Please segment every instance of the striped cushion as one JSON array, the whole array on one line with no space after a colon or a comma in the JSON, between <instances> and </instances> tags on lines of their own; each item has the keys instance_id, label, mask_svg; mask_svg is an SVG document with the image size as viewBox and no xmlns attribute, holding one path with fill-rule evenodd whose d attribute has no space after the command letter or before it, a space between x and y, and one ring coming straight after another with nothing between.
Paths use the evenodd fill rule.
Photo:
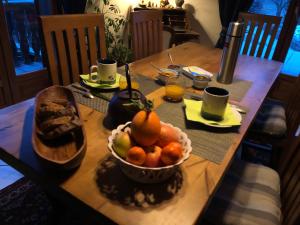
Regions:
<instances>
[{"instance_id":1,"label":"striped cushion","mask_svg":"<svg viewBox=\"0 0 300 225\"><path fill-rule=\"evenodd\" d=\"M283 104L280 102L275 100L267 99L263 104L259 112L258 113L253 125L251 129L256 132L264 133L275 136L283 136L287 130L285 110Z\"/></svg>"},{"instance_id":2,"label":"striped cushion","mask_svg":"<svg viewBox=\"0 0 300 225\"><path fill-rule=\"evenodd\" d=\"M205 220L217 225L226 224L235 225L248 225L252 224L259 225L275 225L280 224L281 219L280 188L280 182L278 174L269 168L259 165L248 163L235 162L229 172L226 176L210 205L205 216Z\"/></svg>"}]
</instances>

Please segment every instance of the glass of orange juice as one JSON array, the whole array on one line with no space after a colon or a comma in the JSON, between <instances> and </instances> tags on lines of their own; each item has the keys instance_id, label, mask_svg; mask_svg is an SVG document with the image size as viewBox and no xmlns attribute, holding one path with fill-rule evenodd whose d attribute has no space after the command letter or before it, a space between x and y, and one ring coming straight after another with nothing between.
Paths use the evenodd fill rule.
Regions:
<instances>
[{"instance_id":1,"label":"glass of orange juice","mask_svg":"<svg viewBox=\"0 0 300 225\"><path fill-rule=\"evenodd\" d=\"M184 94L185 84L184 80L180 77L182 76L172 76L167 79L165 89L165 99L169 101L176 102L178 102L182 100Z\"/></svg>"},{"instance_id":2,"label":"glass of orange juice","mask_svg":"<svg viewBox=\"0 0 300 225\"><path fill-rule=\"evenodd\" d=\"M125 76L120 76L119 85L119 89L122 90L127 88L127 81ZM139 84L137 80L137 77L132 75L131 76L131 83L132 89L136 89L138 90L139 88Z\"/></svg>"}]
</instances>

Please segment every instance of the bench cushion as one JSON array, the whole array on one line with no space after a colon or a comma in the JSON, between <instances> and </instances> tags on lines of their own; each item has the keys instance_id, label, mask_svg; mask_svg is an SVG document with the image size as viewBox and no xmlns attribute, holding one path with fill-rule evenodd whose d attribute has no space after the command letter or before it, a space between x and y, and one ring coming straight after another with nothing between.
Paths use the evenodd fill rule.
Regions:
<instances>
[{"instance_id":1,"label":"bench cushion","mask_svg":"<svg viewBox=\"0 0 300 225\"><path fill-rule=\"evenodd\" d=\"M280 224L281 219L280 188L280 182L278 174L270 168L255 164L238 161L234 162L229 172L225 177L221 185L215 195L205 215L205 220L213 224L248 225L253 224L260 225L271 225Z\"/></svg>"},{"instance_id":2,"label":"bench cushion","mask_svg":"<svg viewBox=\"0 0 300 225\"><path fill-rule=\"evenodd\" d=\"M256 132L263 133L273 136L284 136L286 132L287 128L286 123L286 118L284 106L281 102L274 100L270 99L266 99L266 100L263 104L256 117L252 127L251 126L251 130Z\"/></svg>"}]
</instances>

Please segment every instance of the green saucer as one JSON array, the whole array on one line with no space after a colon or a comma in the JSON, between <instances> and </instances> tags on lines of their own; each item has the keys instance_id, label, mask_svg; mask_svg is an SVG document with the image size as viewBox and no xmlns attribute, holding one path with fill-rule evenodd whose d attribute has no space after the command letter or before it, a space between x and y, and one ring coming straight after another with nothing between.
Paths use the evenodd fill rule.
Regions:
<instances>
[{"instance_id":1,"label":"green saucer","mask_svg":"<svg viewBox=\"0 0 300 225\"><path fill-rule=\"evenodd\" d=\"M81 78L84 84L88 86L93 88L104 89L114 89L119 88L119 82L121 74L118 74L117 72L116 76L116 80L114 84L103 84L95 82L93 82L89 81L89 74L84 74L80 75ZM96 75L96 72L93 73L91 73Z\"/></svg>"}]
</instances>

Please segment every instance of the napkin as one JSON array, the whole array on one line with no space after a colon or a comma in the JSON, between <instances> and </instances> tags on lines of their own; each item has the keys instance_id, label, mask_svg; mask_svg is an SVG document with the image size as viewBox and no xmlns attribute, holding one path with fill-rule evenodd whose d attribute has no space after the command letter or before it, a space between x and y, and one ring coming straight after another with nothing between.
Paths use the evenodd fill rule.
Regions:
<instances>
[{"instance_id":1,"label":"napkin","mask_svg":"<svg viewBox=\"0 0 300 225\"><path fill-rule=\"evenodd\" d=\"M202 117L200 113L202 105L202 101L197 101L188 99L184 99L186 116L188 120L202 123L208 125L215 125L227 127L230 126L236 126L241 124L241 117L239 113L235 110L232 108L230 104L227 104L227 106L225 110L224 119L221 121L208 120Z\"/></svg>"},{"instance_id":2,"label":"napkin","mask_svg":"<svg viewBox=\"0 0 300 225\"><path fill-rule=\"evenodd\" d=\"M203 75L207 76L211 78L213 75L213 74L199 67L195 66L190 66L186 67L183 67L184 72L191 74L191 72L193 76L202 75Z\"/></svg>"},{"instance_id":3,"label":"napkin","mask_svg":"<svg viewBox=\"0 0 300 225\"><path fill-rule=\"evenodd\" d=\"M120 77L121 75L117 73L116 76L116 82L113 84L104 84L100 83L92 82L89 81L89 74L84 74L80 75L81 78L85 84L91 87L96 88L117 88L119 87L119 83ZM98 72L93 72L92 75L96 75L97 73Z\"/></svg>"}]
</instances>

